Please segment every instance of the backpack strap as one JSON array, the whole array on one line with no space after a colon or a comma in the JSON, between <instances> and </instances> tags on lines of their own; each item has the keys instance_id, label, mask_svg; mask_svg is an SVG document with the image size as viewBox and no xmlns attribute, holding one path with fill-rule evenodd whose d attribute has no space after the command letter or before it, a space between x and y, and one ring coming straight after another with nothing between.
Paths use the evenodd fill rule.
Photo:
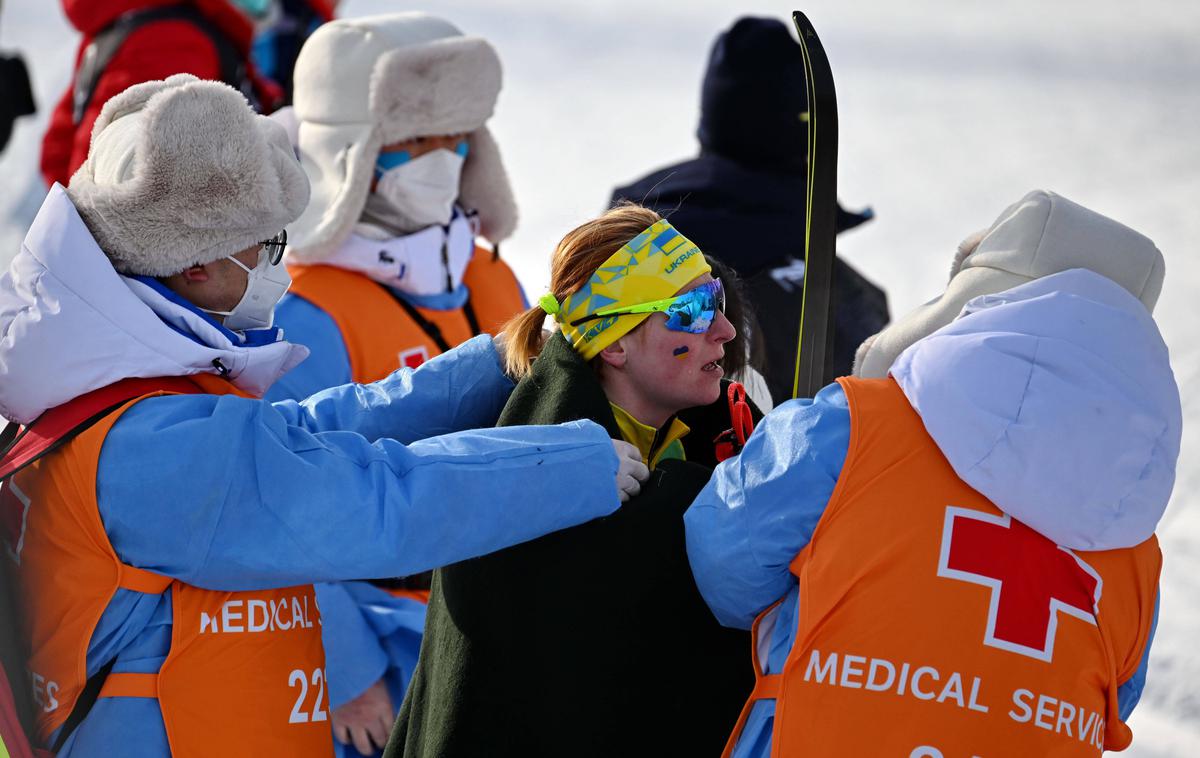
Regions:
<instances>
[{"instance_id":1,"label":"backpack strap","mask_svg":"<svg viewBox=\"0 0 1200 758\"><path fill-rule=\"evenodd\" d=\"M58 736L51 749L52 753L56 754L61 751L67 740L91 710L98 698L102 688L116 662L116 657L110 660L95 674L88 679L72 711L60 729Z\"/></svg>"},{"instance_id":2,"label":"backpack strap","mask_svg":"<svg viewBox=\"0 0 1200 758\"><path fill-rule=\"evenodd\" d=\"M23 429L13 421L0 434L0 483L34 462L57 449L132 399L151 393L164 391L181 394L196 394L204 391L194 383L183 377L137 378L125 379L85 394L45 412Z\"/></svg>"},{"instance_id":3,"label":"backpack strap","mask_svg":"<svg viewBox=\"0 0 1200 758\"><path fill-rule=\"evenodd\" d=\"M150 23L172 20L189 21L210 39L218 55L221 80L246 94L254 105L256 101L243 59L231 40L193 5L181 4L134 10L121 15L94 36L85 49L76 72L73 88L73 123L78 126L91 102L100 78L125 41L134 31Z\"/></svg>"}]
</instances>

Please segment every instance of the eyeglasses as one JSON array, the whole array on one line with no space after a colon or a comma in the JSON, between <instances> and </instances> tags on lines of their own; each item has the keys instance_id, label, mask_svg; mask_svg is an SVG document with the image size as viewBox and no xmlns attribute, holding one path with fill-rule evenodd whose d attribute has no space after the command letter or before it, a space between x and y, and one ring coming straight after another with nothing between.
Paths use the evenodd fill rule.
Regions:
<instances>
[{"instance_id":1,"label":"eyeglasses","mask_svg":"<svg viewBox=\"0 0 1200 758\"><path fill-rule=\"evenodd\" d=\"M272 265L278 265L282 259L287 243L287 235L286 230L282 230L279 234L268 240L258 243L263 246L263 250L267 255L269 260Z\"/></svg>"},{"instance_id":2,"label":"eyeglasses","mask_svg":"<svg viewBox=\"0 0 1200 758\"><path fill-rule=\"evenodd\" d=\"M569 325L575 326L588 321L633 314L661 312L667 315L666 328L673 331L693 333L705 333L711 326L718 311L723 313L725 309L725 294L720 279L715 279L678 296L624 307L600 309L595 313L573 321Z\"/></svg>"}]
</instances>

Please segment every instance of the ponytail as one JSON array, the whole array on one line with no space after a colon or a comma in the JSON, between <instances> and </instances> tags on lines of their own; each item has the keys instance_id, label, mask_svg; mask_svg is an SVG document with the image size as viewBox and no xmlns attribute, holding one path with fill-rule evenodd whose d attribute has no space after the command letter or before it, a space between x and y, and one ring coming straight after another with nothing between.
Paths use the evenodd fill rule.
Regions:
<instances>
[{"instance_id":1,"label":"ponytail","mask_svg":"<svg viewBox=\"0 0 1200 758\"><path fill-rule=\"evenodd\" d=\"M504 369L506 374L518 381L527 374L533 361L540 353L543 342L543 328L546 312L541 306L537 305L514 317L503 326L504 360Z\"/></svg>"}]
</instances>

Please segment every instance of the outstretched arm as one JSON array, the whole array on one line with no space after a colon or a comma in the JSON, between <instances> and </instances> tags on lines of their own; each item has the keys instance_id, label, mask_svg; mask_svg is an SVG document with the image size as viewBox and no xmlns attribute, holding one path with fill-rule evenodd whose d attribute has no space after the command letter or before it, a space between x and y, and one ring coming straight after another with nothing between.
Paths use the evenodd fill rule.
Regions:
<instances>
[{"instance_id":1,"label":"outstretched arm","mask_svg":"<svg viewBox=\"0 0 1200 758\"><path fill-rule=\"evenodd\" d=\"M369 442L388 437L406 444L427 437L474 428L493 426L514 385L503 372L491 336L481 335L431 360L415 370L404 368L373 384L348 384L321 391L299 402L282 400L274 406L288 424L313 433L332 431L351 431L366 437Z\"/></svg>"},{"instance_id":2,"label":"outstretched arm","mask_svg":"<svg viewBox=\"0 0 1200 758\"><path fill-rule=\"evenodd\" d=\"M177 395L140 400L117 420L103 444L97 480L97 495L104 524L118 555L127 563L209 589L248 590L324 581L408 575L494 551L613 512L619 504L615 482L620 464L605 430L587 421L551 427L516 427L452 434L405 445L386 437L373 443L350 431L313 432L292 422L271 403L229 396Z\"/></svg>"}]
</instances>

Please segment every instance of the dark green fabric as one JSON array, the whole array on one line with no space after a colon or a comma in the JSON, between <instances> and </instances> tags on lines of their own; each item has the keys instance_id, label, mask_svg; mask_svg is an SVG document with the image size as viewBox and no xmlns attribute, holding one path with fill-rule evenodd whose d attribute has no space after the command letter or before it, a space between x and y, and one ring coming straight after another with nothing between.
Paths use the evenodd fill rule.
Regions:
<instances>
[{"instance_id":1,"label":"dark green fabric","mask_svg":"<svg viewBox=\"0 0 1200 758\"><path fill-rule=\"evenodd\" d=\"M712 471L690 461L665 461L656 470L642 492L613 515L436 572L420 660L384 756L451 758L459 756L718 756L753 685L749 634L719 627L696 590L686 558L682 516ZM513 394L501 417L501 425L553 423L586 418L602 424L614 438L620 436L606 398L591 368L556 334ZM723 401L687 415L723 413L728 427L728 412ZM566 487L560 497L573 497Z\"/></svg>"}]
</instances>

